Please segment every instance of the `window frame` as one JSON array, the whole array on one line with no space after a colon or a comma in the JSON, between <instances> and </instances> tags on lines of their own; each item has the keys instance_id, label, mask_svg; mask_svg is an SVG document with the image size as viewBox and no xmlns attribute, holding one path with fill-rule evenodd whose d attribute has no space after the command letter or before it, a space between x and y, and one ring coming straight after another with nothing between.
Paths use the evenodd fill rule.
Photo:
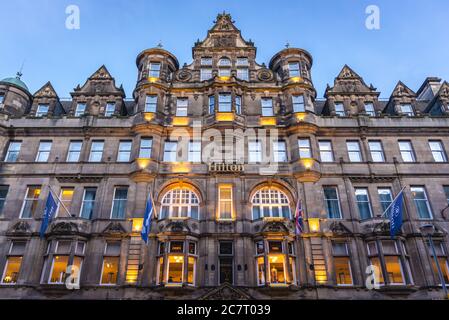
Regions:
<instances>
[{"instance_id":1,"label":"window frame","mask_svg":"<svg viewBox=\"0 0 449 320\"><path fill-rule=\"evenodd\" d=\"M334 163L335 161L333 149L333 145L332 140L319 140L318 143L320 157L320 161L323 163ZM329 148L330 149L324 149L321 147L325 145L323 144L328 144ZM330 160L327 159L327 156L322 156L324 155L330 155Z\"/></svg>"},{"instance_id":2,"label":"window frame","mask_svg":"<svg viewBox=\"0 0 449 320\"><path fill-rule=\"evenodd\" d=\"M232 221L234 216L233 199L233 185L229 184L222 184L218 185L218 215L217 220L220 221ZM230 208L230 217L222 217L222 205L223 203L228 204ZM229 199L222 199L222 193L221 193L223 189L227 189L228 190L230 195Z\"/></svg>"},{"instance_id":3,"label":"window frame","mask_svg":"<svg viewBox=\"0 0 449 320\"><path fill-rule=\"evenodd\" d=\"M92 219L94 212L96 201L97 196L97 192L98 188L96 187L84 187L83 194L83 196L79 213L79 217L83 219L90 220ZM89 217L84 217L83 214L86 203L87 202L93 203L92 204L90 215ZM95 192L93 200L86 200L86 195L88 191L93 190L94 190Z\"/></svg>"},{"instance_id":4,"label":"window frame","mask_svg":"<svg viewBox=\"0 0 449 320\"><path fill-rule=\"evenodd\" d=\"M105 141L103 140L92 140L91 142L89 156L88 162L94 163L98 163L102 162L103 158L104 148ZM101 144L101 151L98 150L94 150L93 148L95 144ZM94 156L100 154L100 158L99 159L94 161Z\"/></svg>"},{"instance_id":5,"label":"window frame","mask_svg":"<svg viewBox=\"0 0 449 320\"><path fill-rule=\"evenodd\" d=\"M355 187L354 189L354 193L355 199L359 214L359 217L361 221L365 221L374 218L374 215L371 201L369 191L370 190L366 187ZM362 217L361 205L365 205L367 204L368 206L369 217ZM359 200L357 197L357 192L364 192L366 193L361 196L366 196L366 200Z\"/></svg>"},{"instance_id":6,"label":"window frame","mask_svg":"<svg viewBox=\"0 0 449 320\"><path fill-rule=\"evenodd\" d=\"M261 100L261 116L264 117L273 117L274 115L274 102L272 97L262 97Z\"/></svg>"},{"instance_id":7,"label":"window frame","mask_svg":"<svg viewBox=\"0 0 449 320\"><path fill-rule=\"evenodd\" d=\"M398 145L402 160L405 163L416 163L417 161L416 155L414 149L412 142L409 140L398 140ZM406 145L410 148L408 149L403 149L401 148L401 144L408 144ZM407 154L411 157L411 161L408 161L404 155Z\"/></svg>"},{"instance_id":8,"label":"window frame","mask_svg":"<svg viewBox=\"0 0 449 320\"><path fill-rule=\"evenodd\" d=\"M114 193L113 195L111 208L110 217L111 220L125 220L127 216L128 203L129 193L129 186L115 186L114 189ZM120 207L118 208L123 207L123 216L119 216L115 217L113 215L115 206L116 206L118 202L124 202L124 206L118 206ZM126 198L117 198L117 192L119 189L126 190ZM119 210L121 209L116 209Z\"/></svg>"},{"instance_id":9,"label":"window frame","mask_svg":"<svg viewBox=\"0 0 449 320\"><path fill-rule=\"evenodd\" d=\"M139 152L139 159L151 159L152 157L153 142L153 138L151 137L143 137L140 139ZM149 142L149 145L147 146L143 146L144 142ZM147 152L148 157L144 155L146 155Z\"/></svg>"},{"instance_id":10,"label":"window frame","mask_svg":"<svg viewBox=\"0 0 449 320\"><path fill-rule=\"evenodd\" d=\"M188 115L189 99L186 97L179 97L177 98L176 99L176 117L187 117Z\"/></svg>"},{"instance_id":11,"label":"window frame","mask_svg":"<svg viewBox=\"0 0 449 320\"><path fill-rule=\"evenodd\" d=\"M416 185L412 185L411 187L410 185L410 191L415 208L417 216L419 220L433 220L434 218L433 212L429 199L426 188L425 186ZM426 205L427 210L429 214L429 218L423 217L421 216L418 205L417 206L417 201L424 201ZM414 195L412 194L415 192L414 189L421 189L424 196L424 199L416 199Z\"/></svg>"},{"instance_id":12,"label":"window frame","mask_svg":"<svg viewBox=\"0 0 449 320\"><path fill-rule=\"evenodd\" d=\"M346 143L347 152L348 156L349 162L354 163L362 163L363 161L363 157L361 149L360 142L357 140L347 140ZM349 147L352 145L357 147L354 149L350 149L353 147ZM356 158L353 157L355 156Z\"/></svg>"},{"instance_id":13,"label":"window frame","mask_svg":"<svg viewBox=\"0 0 449 320\"><path fill-rule=\"evenodd\" d=\"M338 186L326 185L324 186L323 187L323 193L326 210L327 216L328 219L337 220L342 220L343 218L343 214L341 206L341 202L339 194ZM338 216L334 216L334 214L331 215L329 209L329 205L328 207L329 201L336 201L338 210ZM327 189L331 189L331 188L335 190L336 198L327 198L325 190Z\"/></svg>"},{"instance_id":14,"label":"window frame","mask_svg":"<svg viewBox=\"0 0 449 320\"><path fill-rule=\"evenodd\" d=\"M126 163L131 161L131 156L133 144L133 140L120 140L118 149L116 162L121 163ZM126 147L129 146L129 149Z\"/></svg>"},{"instance_id":15,"label":"window frame","mask_svg":"<svg viewBox=\"0 0 449 320\"><path fill-rule=\"evenodd\" d=\"M442 141L440 140L429 140L428 143L430 149L435 163L447 163L448 161L446 152ZM432 144L437 144L439 148L438 150L434 150L432 147ZM436 153L437 154L441 157L441 160L436 157Z\"/></svg>"},{"instance_id":16,"label":"window frame","mask_svg":"<svg viewBox=\"0 0 449 320\"><path fill-rule=\"evenodd\" d=\"M157 111L158 99L158 95L149 95L149 94L145 96L145 103L144 112L147 113L154 113Z\"/></svg>"},{"instance_id":17,"label":"window frame","mask_svg":"<svg viewBox=\"0 0 449 320\"><path fill-rule=\"evenodd\" d=\"M35 116L38 117L44 117L48 115L49 109L49 104L47 103L39 103L36 110ZM41 108L44 108L45 110L44 112L40 111Z\"/></svg>"},{"instance_id":18,"label":"window frame","mask_svg":"<svg viewBox=\"0 0 449 320\"><path fill-rule=\"evenodd\" d=\"M8 148L5 157L4 162L10 163L14 163L17 162L20 154L22 143L23 143L22 140L11 140L10 142L9 140ZM13 155L14 153L15 157L12 162L10 159L9 159L12 153ZM16 146L17 144L18 146L17 151L16 149L12 150L12 146Z\"/></svg>"},{"instance_id":19,"label":"window frame","mask_svg":"<svg viewBox=\"0 0 449 320\"><path fill-rule=\"evenodd\" d=\"M52 140L41 140L39 143L38 150L36 155L35 162L40 163L48 163L48 162L52 148L53 142ZM42 155L45 158L41 158ZM46 149L45 146L48 146Z\"/></svg>"},{"instance_id":20,"label":"window frame","mask_svg":"<svg viewBox=\"0 0 449 320\"><path fill-rule=\"evenodd\" d=\"M83 145L83 141L81 140L70 140L66 159L66 162L72 163L76 163L80 161L80 158ZM72 160L70 159L72 154L77 154L76 160ZM75 144L79 144L79 150L72 148L73 144L74 146Z\"/></svg>"},{"instance_id":21,"label":"window frame","mask_svg":"<svg viewBox=\"0 0 449 320\"><path fill-rule=\"evenodd\" d=\"M368 141L368 146L370 153L371 159L373 163L385 163L386 161L385 152L384 154L383 144L381 140L372 140ZM383 161L377 161L375 156L372 155L375 154L376 154L381 156L381 160ZM380 146L379 150L373 148L373 144L378 144L379 148Z\"/></svg>"}]
</instances>

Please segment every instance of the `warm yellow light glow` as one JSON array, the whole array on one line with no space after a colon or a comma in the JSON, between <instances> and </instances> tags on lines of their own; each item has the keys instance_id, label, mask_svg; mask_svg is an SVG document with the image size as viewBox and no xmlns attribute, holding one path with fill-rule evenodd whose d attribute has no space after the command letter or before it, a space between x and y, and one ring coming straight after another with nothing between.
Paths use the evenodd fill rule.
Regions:
<instances>
[{"instance_id":1,"label":"warm yellow light glow","mask_svg":"<svg viewBox=\"0 0 449 320\"><path fill-rule=\"evenodd\" d=\"M261 117L260 120L260 125L263 126L276 126L276 118L274 117Z\"/></svg>"},{"instance_id":2,"label":"warm yellow light glow","mask_svg":"<svg viewBox=\"0 0 449 320\"><path fill-rule=\"evenodd\" d=\"M137 157L136 162L138 166L141 170L146 169L149 165L151 161L149 160L151 159L145 158L138 158Z\"/></svg>"},{"instance_id":3,"label":"warm yellow light glow","mask_svg":"<svg viewBox=\"0 0 449 320\"><path fill-rule=\"evenodd\" d=\"M300 77L292 77L289 79L293 82L297 83L302 81L304 80Z\"/></svg>"},{"instance_id":4,"label":"warm yellow light glow","mask_svg":"<svg viewBox=\"0 0 449 320\"><path fill-rule=\"evenodd\" d=\"M189 173L191 170L190 163L178 162L180 163L174 163L172 167L173 174L174 173Z\"/></svg>"},{"instance_id":5,"label":"warm yellow light glow","mask_svg":"<svg viewBox=\"0 0 449 320\"><path fill-rule=\"evenodd\" d=\"M315 278L316 282L320 283L321 284L326 283L327 279L327 276L326 271L315 271Z\"/></svg>"},{"instance_id":6,"label":"warm yellow light glow","mask_svg":"<svg viewBox=\"0 0 449 320\"><path fill-rule=\"evenodd\" d=\"M147 121L152 121L155 117L155 113L151 112L145 112L144 115L144 119Z\"/></svg>"},{"instance_id":7,"label":"warm yellow light glow","mask_svg":"<svg viewBox=\"0 0 449 320\"><path fill-rule=\"evenodd\" d=\"M298 122L304 121L304 118L305 120L307 114L304 112L297 112L299 113L295 113L295 116Z\"/></svg>"},{"instance_id":8,"label":"warm yellow light glow","mask_svg":"<svg viewBox=\"0 0 449 320\"><path fill-rule=\"evenodd\" d=\"M220 76L218 77L220 81L229 81L230 77L228 76Z\"/></svg>"},{"instance_id":9,"label":"warm yellow light glow","mask_svg":"<svg viewBox=\"0 0 449 320\"><path fill-rule=\"evenodd\" d=\"M216 114L216 121L223 121L223 122L227 121L231 122L234 121L235 117L234 113L230 112L219 112L217 113Z\"/></svg>"},{"instance_id":10,"label":"warm yellow light glow","mask_svg":"<svg viewBox=\"0 0 449 320\"><path fill-rule=\"evenodd\" d=\"M187 117L174 117L172 122L173 126L188 126L189 124L189 118Z\"/></svg>"},{"instance_id":11,"label":"warm yellow light glow","mask_svg":"<svg viewBox=\"0 0 449 320\"><path fill-rule=\"evenodd\" d=\"M159 78L157 77L148 77L148 81L152 83L156 82Z\"/></svg>"},{"instance_id":12,"label":"warm yellow light glow","mask_svg":"<svg viewBox=\"0 0 449 320\"><path fill-rule=\"evenodd\" d=\"M135 232L140 232L142 231L143 223L143 218L133 218L132 221L132 231Z\"/></svg>"},{"instance_id":13,"label":"warm yellow light glow","mask_svg":"<svg viewBox=\"0 0 449 320\"><path fill-rule=\"evenodd\" d=\"M308 219L309 227L310 231L313 232L319 232L320 230L320 219L318 218L310 218Z\"/></svg>"},{"instance_id":14,"label":"warm yellow light glow","mask_svg":"<svg viewBox=\"0 0 449 320\"><path fill-rule=\"evenodd\" d=\"M304 167L306 170L310 170L312 167L314 163L314 159L307 158L305 159L301 159L301 162Z\"/></svg>"}]
</instances>

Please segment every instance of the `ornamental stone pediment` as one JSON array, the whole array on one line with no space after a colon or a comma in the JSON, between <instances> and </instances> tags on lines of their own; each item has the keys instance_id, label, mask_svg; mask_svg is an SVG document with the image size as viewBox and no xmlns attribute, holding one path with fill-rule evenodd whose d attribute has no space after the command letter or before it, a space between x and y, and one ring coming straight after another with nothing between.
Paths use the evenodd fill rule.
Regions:
<instances>
[{"instance_id":1,"label":"ornamental stone pediment","mask_svg":"<svg viewBox=\"0 0 449 320\"><path fill-rule=\"evenodd\" d=\"M236 288L227 283L223 283L220 287L213 289L207 293L203 296L198 299L200 300L251 300L253 299L248 293L241 289Z\"/></svg>"},{"instance_id":2,"label":"ornamental stone pediment","mask_svg":"<svg viewBox=\"0 0 449 320\"><path fill-rule=\"evenodd\" d=\"M15 224L7 231L7 235L22 235L29 234L31 233L31 229L29 224L25 221L20 221Z\"/></svg>"}]
</instances>

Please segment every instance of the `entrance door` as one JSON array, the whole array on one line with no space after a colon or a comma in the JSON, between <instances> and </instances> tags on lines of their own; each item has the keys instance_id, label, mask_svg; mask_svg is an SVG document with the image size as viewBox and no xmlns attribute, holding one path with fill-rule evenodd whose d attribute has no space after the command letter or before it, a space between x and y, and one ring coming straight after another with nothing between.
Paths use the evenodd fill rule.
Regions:
<instances>
[{"instance_id":1,"label":"entrance door","mask_svg":"<svg viewBox=\"0 0 449 320\"><path fill-rule=\"evenodd\" d=\"M226 283L233 284L233 258L231 257L221 257L219 258L220 266L220 284Z\"/></svg>"}]
</instances>

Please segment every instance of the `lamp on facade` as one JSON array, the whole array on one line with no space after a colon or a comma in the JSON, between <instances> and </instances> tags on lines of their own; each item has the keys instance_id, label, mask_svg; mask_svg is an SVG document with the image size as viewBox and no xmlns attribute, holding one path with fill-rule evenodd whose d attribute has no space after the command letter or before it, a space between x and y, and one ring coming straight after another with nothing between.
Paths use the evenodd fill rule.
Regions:
<instances>
[{"instance_id":1,"label":"lamp on facade","mask_svg":"<svg viewBox=\"0 0 449 320\"><path fill-rule=\"evenodd\" d=\"M320 219L318 218L309 218L308 220L309 228L310 232L315 233L319 232L320 230Z\"/></svg>"},{"instance_id":2,"label":"lamp on facade","mask_svg":"<svg viewBox=\"0 0 449 320\"><path fill-rule=\"evenodd\" d=\"M448 292L444 278L441 267L439 263L433 241L433 236L435 232L435 228L433 224L427 224L420 227L421 234L428 239L434 260L438 273L440 281L441 284L445 295L445 299L449 299L449 295Z\"/></svg>"}]
</instances>

